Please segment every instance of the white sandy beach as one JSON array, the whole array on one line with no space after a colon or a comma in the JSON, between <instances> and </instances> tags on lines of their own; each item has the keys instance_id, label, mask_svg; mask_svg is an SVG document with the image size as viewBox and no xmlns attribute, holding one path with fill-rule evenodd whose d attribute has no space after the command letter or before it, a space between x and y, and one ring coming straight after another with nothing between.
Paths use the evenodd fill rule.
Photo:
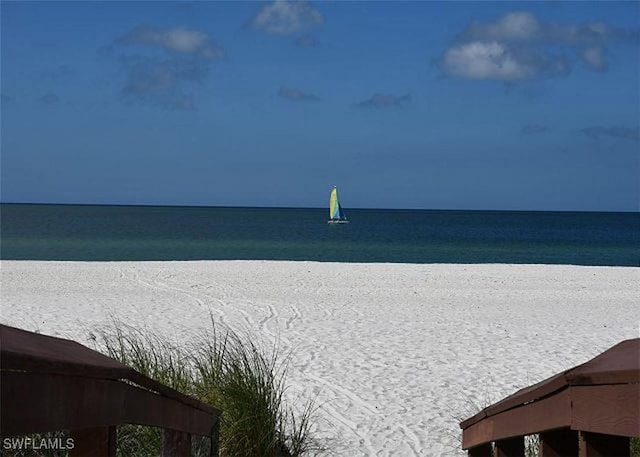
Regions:
<instances>
[{"instance_id":1,"label":"white sandy beach","mask_svg":"<svg viewBox=\"0 0 640 457\"><path fill-rule=\"evenodd\" d=\"M316 397L320 405L317 435L335 456L449 456L461 454L459 420L476 413L477 409L553 374L583 362L624 339L638 337L640 320L640 268L527 265L433 265L244 261L145 262L70 262L2 261L1 320L5 324L88 343L91 329L111 322L112 315L129 324L154 329L183 342L197 329L209 326L209 313L229 327L261 336L266 345L279 340L281 352L292 355L289 368L290 396Z\"/></svg>"}]
</instances>

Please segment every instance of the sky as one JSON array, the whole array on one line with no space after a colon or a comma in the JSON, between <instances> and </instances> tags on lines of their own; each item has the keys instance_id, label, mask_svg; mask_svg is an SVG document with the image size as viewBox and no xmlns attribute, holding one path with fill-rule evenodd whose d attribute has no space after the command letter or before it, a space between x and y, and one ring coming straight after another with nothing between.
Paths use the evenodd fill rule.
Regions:
<instances>
[{"instance_id":1,"label":"sky","mask_svg":"<svg viewBox=\"0 0 640 457\"><path fill-rule=\"evenodd\" d=\"M325 207L332 187L337 185L344 208L397 208L517 210L638 211L640 203L640 2L339 1L297 2L278 0L269 2L127 2L1 2L1 120L1 202L239 206Z\"/></svg>"}]
</instances>

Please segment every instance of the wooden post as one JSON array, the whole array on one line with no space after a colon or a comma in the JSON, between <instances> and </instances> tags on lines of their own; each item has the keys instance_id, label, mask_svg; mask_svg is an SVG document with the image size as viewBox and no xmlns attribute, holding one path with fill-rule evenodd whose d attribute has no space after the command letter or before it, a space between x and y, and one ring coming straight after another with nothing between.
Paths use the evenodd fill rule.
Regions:
<instances>
[{"instance_id":1,"label":"wooden post","mask_svg":"<svg viewBox=\"0 0 640 457\"><path fill-rule=\"evenodd\" d=\"M108 427L101 427L82 429L70 430L70 436L74 443L74 448L69 453L69 457L83 457L87 456L100 457L116 457L116 443L117 433L115 425Z\"/></svg>"},{"instance_id":2,"label":"wooden post","mask_svg":"<svg viewBox=\"0 0 640 457\"><path fill-rule=\"evenodd\" d=\"M524 436L519 436L497 441L496 440L495 447L495 457L520 457L524 456L524 452L525 448L524 443Z\"/></svg>"},{"instance_id":3,"label":"wooden post","mask_svg":"<svg viewBox=\"0 0 640 457\"><path fill-rule=\"evenodd\" d=\"M485 444L468 449L468 457L492 457L493 453L491 443L485 443Z\"/></svg>"},{"instance_id":4,"label":"wooden post","mask_svg":"<svg viewBox=\"0 0 640 457\"><path fill-rule=\"evenodd\" d=\"M579 432L579 457L606 457L610 456L623 457L630 457L630 438L628 437L586 432Z\"/></svg>"},{"instance_id":5,"label":"wooden post","mask_svg":"<svg viewBox=\"0 0 640 457\"><path fill-rule=\"evenodd\" d=\"M210 457L219 457L219 438L220 422L221 418L219 417L212 429L210 440Z\"/></svg>"},{"instance_id":6,"label":"wooden post","mask_svg":"<svg viewBox=\"0 0 640 457\"><path fill-rule=\"evenodd\" d=\"M539 434L540 440L540 457L578 457L578 432L567 428L554 430L548 431Z\"/></svg>"},{"instance_id":7,"label":"wooden post","mask_svg":"<svg viewBox=\"0 0 640 457\"><path fill-rule=\"evenodd\" d=\"M161 457L190 457L191 453L191 434L168 429L163 429L163 436L161 453Z\"/></svg>"}]
</instances>

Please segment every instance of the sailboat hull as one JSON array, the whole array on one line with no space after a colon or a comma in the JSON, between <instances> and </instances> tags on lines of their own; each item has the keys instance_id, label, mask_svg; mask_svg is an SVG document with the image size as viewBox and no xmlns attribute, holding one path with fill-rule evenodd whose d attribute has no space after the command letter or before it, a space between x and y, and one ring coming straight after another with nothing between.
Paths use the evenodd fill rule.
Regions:
<instances>
[{"instance_id":1,"label":"sailboat hull","mask_svg":"<svg viewBox=\"0 0 640 457\"><path fill-rule=\"evenodd\" d=\"M345 220L330 220L326 222L329 224L346 224L350 222L351 221Z\"/></svg>"}]
</instances>

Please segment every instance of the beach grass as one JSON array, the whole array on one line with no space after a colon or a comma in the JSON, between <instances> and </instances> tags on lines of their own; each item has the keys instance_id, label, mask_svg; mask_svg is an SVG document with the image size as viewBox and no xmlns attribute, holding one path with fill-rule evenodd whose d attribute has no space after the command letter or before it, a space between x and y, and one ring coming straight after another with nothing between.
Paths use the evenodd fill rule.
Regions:
<instances>
[{"instance_id":1,"label":"beach grass","mask_svg":"<svg viewBox=\"0 0 640 457\"><path fill-rule=\"evenodd\" d=\"M286 388L286 365L276 347L266 350L249 338L211 322L211 328L195 335L191 341L179 346L150 330L134 328L114 319L112 327L94 332L96 348L147 376L223 411L220 430L220 456L295 456L316 455L324 450L312 437L312 422L316 407L311 399L295 411L284 399ZM159 455L161 435L159 430L148 427L125 426L118 432L118 456L132 456ZM193 438L192 455L204 455L208 453L206 440Z\"/></svg>"}]
</instances>

